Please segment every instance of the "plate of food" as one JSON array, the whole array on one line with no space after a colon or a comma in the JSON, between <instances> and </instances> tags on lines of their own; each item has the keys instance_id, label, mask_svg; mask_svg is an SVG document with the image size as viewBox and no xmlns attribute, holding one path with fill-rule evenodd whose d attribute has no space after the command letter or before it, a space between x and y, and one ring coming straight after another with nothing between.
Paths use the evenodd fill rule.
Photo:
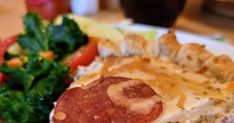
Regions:
<instances>
[{"instance_id":1,"label":"plate of food","mask_svg":"<svg viewBox=\"0 0 234 123\"><path fill-rule=\"evenodd\" d=\"M228 45L228 42L227 42L220 40L215 40L210 37L207 37L190 33L188 32L177 30L176 31L176 36L178 40L181 44L192 43L197 43L202 45L206 45L206 49L207 49L213 53L217 55L221 55L224 54L229 55L233 60L234 58L234 54L230 52L234 51L233 50L233 46ZM168 28L158 27L142 24L134 24L128 25L126 24L123 26L120 27L127 29L125 30L134 31L141 31L149 33L152 33L151 35L156 35L155 37L156 39L160 37L161 35L166 33L168 32ZM155 33L151 31L156 31ZM151 34L147 34L149 35ZM223 50L224 49L226 50Z\"/></svg>"},{"instance_id":2,"label":"plate of food","mask_svg":"<svg viewBox=\"0 0 234 123\"><path fill-rule=\"evenodd\" d=\"M191 122L230 123L234 122L234 110L233 106L234 100L233 94L234 90L234 63L232 59L234 56L234 47L218 42L214 42L204 37L169 29L136 24L125 27L116 27L87 18L70 15L58 17L54 23L46 23L33 13L29 13L24 16L24 22L25 30L23 33L5 40L0 45L0 57L1 63L0 70L1 74L0 99L0 110L3 121L11 123L27 122L76 123L146 123Z\"/></svg>"}]
</instances>

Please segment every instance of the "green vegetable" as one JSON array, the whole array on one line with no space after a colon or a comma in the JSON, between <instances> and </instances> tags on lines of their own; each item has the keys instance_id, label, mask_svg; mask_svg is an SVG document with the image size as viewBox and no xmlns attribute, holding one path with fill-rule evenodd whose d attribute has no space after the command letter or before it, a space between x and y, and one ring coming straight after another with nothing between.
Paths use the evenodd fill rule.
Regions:
<instances>
[{"instance_id":1,"label":"green vegetable","mask_svg":"<svg viewBox=\"0 0 234 123\"><path fill-rule=\"evenodd\" d=\"M74 52L77 48L86 43L87 43L88 38L87 35L82 32L79 28L76 22L66 17L63 17L63 20L61 25L52 25L48 26L47 32L49 36L50 40L50 49L54 51L58 56L62 57L66 56L66 55Z\"/></svg>"},{"instance_id":2,"label":"green vegetable","mask_svg":"<svg viewBox=\"0 0 234 123\"><path fill-rule=\"evenodd\" d=\"M24 17L24 22L23 20L25 27L25 34L19 35L19 42L22 47L26 48L31 51L45 51L49 49L49 40L48 36L46 32L46 28L44 27L43 26L42 22L40 18L37 14L33 13L27 13Z\"/></svg>"},{"instance_id":3,"label":"green vegetable","mask_svg":"<svg viewBox=\"0 0 234 123\"><path fill-rule=\"evenodd\" d=\"M7 51L7 53L11 54L9 55L15 55L13 56L18 55L22 52L22 49L18 43L15 43L10 47L9 48Z\"/></svg>"},{"instance_id":4,"label":"green vegetable","mask_svg":"<svg viewBox=\"0 0 234 123\"><path fill-rule=\"evenodd\" d=\"M146 40L151 41L155 40L157 33L155 30L151 30L147 31L137 32L139 34L143 36Z\"/></svg>"},{"instance_id":5,"label":"green vegetable","mask_svg":"<svg viewBox=\"0 0 234 123\"><path fill-rule=\"evenodd\" d=\"M31 114L33 111L32 107L29 104L29 102L27 102L27 99L22 92L14 90L10 90L5 86L1 87L0 88L0 105L1 117L3 118L5 122L10 123L17 123L15 122L19 121L19 123L24 123L28 122L29 116L28 114Z\"/></svg>"},{"instance_id":6,"label":"green vegetable","mask_svg":"<svg viewBox=\"0 0 234 123\"><path fill-rule=\"evenodd\" d=\"M29 52L33 52L48 51L48 50L52 51L56 54L57 58L57 59L61 59L65 57L67 55L73 52L81 46L87 43L88 40L87 35L82 32L79 27L75 21L64 16L60 25L53 25L51 24L47 25L43 25L42 21L38 15L34 13L29 13L25 15L24 20L25 30L25 34L20 35L19 38L19 43L22 47L27 49Z\"/></svg>"},{"instance_id":7,"label":"green vegetable","mask_svg":"<svg viewBox=\"0 0 234 123\"><path fill-rule=\"evenodd\" d=\"M94 25L98 23L101 23L94 20L89 18L90 17L79 16L72 14L68 14L65 16L75 21L79 26L81 30L82 31L86 33L87 33L86 30ZM54 20L54 24L58 25L62 23L63 16L59 16Z\"/></svg>"},{"instance_id":8,"label":"green vegetable","mask_svg":"<svg viewBox=\"0 0 234 123\"><path fill-rule=\"evenodd\" d=\"M4 85L0 87L0 106L1 118L8 123L37 123L48 122L48 117L50 112L53 107L53 102L56 101L60 94L65 90L66 86L63 81L68 77L69 69L64 65L60 63L57 63L53 61L48 61L37 56L37 54L31 54L27 57L29 58L28 62L23 65L23 67L17 68L13 68L9 67L5 64L0 65L0 71L6 75L7 75L11 78L6 81Z\"/></svg>"},{"instance_id":9,"label":"green vegetable","mask_svg":"<svg viewBox=\"0 0 234 123\"><path fill-rule=\"evenodd\" d=\"M61 25L44 24L38 15L34 13L29 13L24 16L25 33L20 35L18 41L20 48L24 48L17 54L13 46L13 55L11 51L6 53L4 57L9 59L15 57L27 56L28 60L22 67L15 68L9 67L6 63L0 64L0 73L9 76L9 79L5 81L3 85L0 85L0 120L1 118L7 123L44 123L49 122L49 114L53 107L53 103L57 100L60 95L67 87L63 82L69 77L69 68L60 62L63 58L72 53L81 46L85 44L88 40L87 35L82 32L76 22L64 16ZM52 51L56 55L56 59L52 61L45 60L38 55L43 51Z\"/></svg>"},{"instance_id":10,"label":"green vegetable","mask_svg":"<svg viewBox=\"0 0 234 123\"><path fill-rule=\"evenodd\" d=\"M91 25L88 29L87 27L86 33L90 36L102 38L105 38L111 41L116 42L122 41L124 38L124 34L119 31L119 30L114 27L111 26L107 24L101 23L95 23L97 24L92 24L92 27Z\"/></svg>"}]
</instances>

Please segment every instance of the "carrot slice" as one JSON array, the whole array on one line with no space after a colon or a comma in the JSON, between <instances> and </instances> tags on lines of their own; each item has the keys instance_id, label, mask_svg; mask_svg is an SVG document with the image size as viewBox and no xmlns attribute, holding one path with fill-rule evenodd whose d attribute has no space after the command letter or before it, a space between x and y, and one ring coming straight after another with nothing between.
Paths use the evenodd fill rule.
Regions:
<instances>
[{"instance_id":1,"label":"carrot slice","mask_svg":"<svg viewBox=\"0 0 234 123\"><path fill-rule=\"evenodd\" d=\"M16 67L21 67L23 64L23 62L18 58L14 58L12 59L8 61L7 60L7 64L9 67L18 68Z\"/></svg>"},{"instance_id":2,"label":"carrot slice","mask_svg":"<svg viewBox=\"0 0 234 123\"><path fill-rule=\"evenodd\" d=\"M184 109L184 105L186 100L186 96L183 94L181 94L177 103L177 105L179 108Z\"/></svg>"},{"instance_id":3,"label":"carrot slice","mask_svg":"<svg viewBox=\"0 0 234 123\"><path fill-rule=\"evenodd\" d=\"M54 58L54 53L51 51L47 51L45 52L41 52L39 53L41 57L45 58L47 60L53 60Z\"/></svg>"}]
</instances>

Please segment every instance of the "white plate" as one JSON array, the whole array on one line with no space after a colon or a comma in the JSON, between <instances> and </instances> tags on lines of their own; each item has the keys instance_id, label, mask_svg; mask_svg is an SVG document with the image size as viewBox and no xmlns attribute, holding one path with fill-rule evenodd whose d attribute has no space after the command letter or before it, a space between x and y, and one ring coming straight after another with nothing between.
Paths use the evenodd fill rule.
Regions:
<instances>
[{"instance_id":1,"label":"white plate","mask_svg":"<svg viewBox=\"0 0 234 123\"><path fill-rule=\"evenodd\" d=\"M176 33L177 38L179 42L183 44L188 43L192 43L190 42L197 43L198 43L206 46L206 50L207 49L216 55L220 55L224 54L230 56L234 61L234 46L229 45L225 43L215 41L203 36L197 35L191 33L180 31L177 30ZM157 38L161 35L167 32L169 30L166 28L158 27L141 24L134 24L127 27L127 30L132 31L141 31L152 30L152 29L157 31Z\"/></svg>"}]
</instances>

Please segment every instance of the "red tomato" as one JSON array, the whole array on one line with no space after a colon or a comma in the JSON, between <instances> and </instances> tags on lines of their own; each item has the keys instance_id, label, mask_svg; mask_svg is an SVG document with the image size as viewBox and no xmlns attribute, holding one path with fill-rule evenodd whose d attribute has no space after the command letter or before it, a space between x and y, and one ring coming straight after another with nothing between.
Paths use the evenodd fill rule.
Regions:
<instances>
[{"instance_id":1,"label":"red tomato","mask_svg":"<svg viewBox=\"0 0 234 123\"><path fill-rule=\"evenodd\" d=\"M90 64L95 58L98 54L97 49L97 43L96 38L89 38L89 42L87 46L82 49L78 49L78 51L77 51L71 55L67 58L65 58L67 59L63 62L70 67L71 71L72 75L73 74L75 73L78 66L81 65L86 66Z\"/></svg>"},{"instance_id":2,"label":"red tomato","mask_svg":"<svg viewBox=\"0 0 234 123\"><path fill-rule=\"evenodd\" d=\"M1 73L0 74L0 85L4 83L6 81L10 79L10 77Z\"/></svg>"},{"instance_id":3,"label":"red tomato","mask_svg":"<svg viewBox=\"0 0 234 123\"><path fill-rule=\"evenodd\" d=\"M88 45L82 54L73 60L69 65L70 69L71 67L71 72L74 73L79 65L87 66L88 65L94 60L98 53L97 50L97 42L91 41L90 41Z\"/></svg>"},{"instance_id":4,"label":"red tomato","mask_svg":"<svg viewBox=\"0 0 234 123\"><path fill-rule=\"evenodd\" d=\"M14 35L16 36L13 36L4 40L0 42L0 64L4 62L4 56L9 47L16 42L17 42L18 36L19 35ZM0 74L0 84L2 84L4 80L4 76L1 72Z\"/></svg>"},{"instance_id":5,"label":"red tomato","mask_svg":"<svg viewBox=\"0 0 234 123\"><path fill-rule=\"evenodd\" d=\"M4 74L2 73L0 73L0 85L4 83Z\"/></svg>"}]
</instances>

